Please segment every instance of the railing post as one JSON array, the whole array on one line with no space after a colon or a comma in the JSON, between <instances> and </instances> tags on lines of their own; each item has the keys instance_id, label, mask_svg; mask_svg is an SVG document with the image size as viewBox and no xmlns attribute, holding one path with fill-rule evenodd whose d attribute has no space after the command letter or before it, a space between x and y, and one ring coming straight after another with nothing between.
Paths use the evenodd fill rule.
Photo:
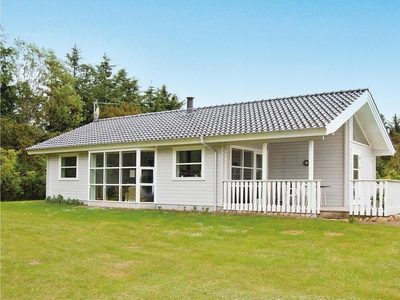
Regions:
<instances>
[{"instance_id":1,"label":"railing post","mask_svg":"<svg viewBox=\"0 0 400 300\"><path fill-rule=\"evenodd\" d=\"M263 202L265 206L264 207L264 212L266 213L270 211L271 211L271 182L265 182L263 183L265 188L264 189L265 193L264 202Z\"/></svg>"},{"instance_id":2,"label":"railing post","mask_svg":"<svg viewBox=\"0 0 400 300\"><path fill-rule=\"evenodd\" d=\"M316 186L317 192L316 190L317 194L316 209L316 213L318 214L320 213L321 201L321 186L320 188L321 182L319 181L317 181Z\"/></svg>"}]
</instances>

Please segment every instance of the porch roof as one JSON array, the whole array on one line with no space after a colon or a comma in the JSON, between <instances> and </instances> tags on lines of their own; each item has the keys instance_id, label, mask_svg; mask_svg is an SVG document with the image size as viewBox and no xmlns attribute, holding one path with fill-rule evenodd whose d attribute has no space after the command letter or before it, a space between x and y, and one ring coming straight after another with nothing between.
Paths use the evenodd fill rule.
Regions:
<instances>
[{"instance_id":1,"label":"porch roof","mask_svg":"<svg viewBox=\"0 0 400 300\"><path fill-rule=\"evenodd\" d=\"M41 149L43 153L50 149L91 146L98 145L140 142L183 139L187 138L204 137L232 136L243 134L278 132L293 130L316 129L326 129L330 127L337 127L336 123L345 116L347 111L352 111L351 107L359 98L367 99L368 89L351 90L323 93L255 101L223 105L195 108L193 113L188 114L186 110L180 110L151 113L106 119L101 119L28 148L29 152L34 153Z\"/></svg>"}]
</instances>

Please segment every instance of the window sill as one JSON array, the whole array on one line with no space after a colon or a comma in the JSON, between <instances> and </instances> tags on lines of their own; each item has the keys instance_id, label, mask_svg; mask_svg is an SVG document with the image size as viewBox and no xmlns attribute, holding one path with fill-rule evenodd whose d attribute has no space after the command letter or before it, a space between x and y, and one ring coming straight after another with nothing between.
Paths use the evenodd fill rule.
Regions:
<instances>
[{"instance_id":1,"label":"window sill","mask_svg":"<svg viewBox=\"0 0 400 300\"><path fill-rule=\"evenodd\" d=\"M177 177L173 178L173 181L202 181L206 180L202 177Z\"/></svg>"}]
</instances>

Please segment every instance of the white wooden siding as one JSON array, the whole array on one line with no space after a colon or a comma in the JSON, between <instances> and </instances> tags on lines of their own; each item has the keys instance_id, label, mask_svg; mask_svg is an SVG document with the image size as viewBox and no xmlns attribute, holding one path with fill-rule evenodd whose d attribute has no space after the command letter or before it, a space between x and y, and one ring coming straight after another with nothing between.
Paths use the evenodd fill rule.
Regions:
<instances>
[{"instance_id":1,"label":"white wooden siding","mask_svg":"<svg viewBox=\"0 0 400 300\"><path fill-rule=\"evenodd\" d=\"M82 200L88 200L88 152L80 152L78 160L78 180L60 180L59 177L60 168L59 161L59 155L55 154L48 155L47 185L46 190L46 196L56 196L60 194L65 198L77 199Z\"/></svg>"},{"instance_id":2,"label":"white wooden siding","mask_svg":"<svg viewBox=\"0 0 400 300\"><path fill-rule=\"evenodd\" d=\"M376 178L375 163L375 159L376 159L373 151L371 147L358 143L354 142L351 145L353 154L357 154L360 156L359 175L359 179L366 180L374 179ZM353 171L352 168L351 171Z\"/></svg>"},{"instance_id":3,"label":"white wooden siding","mask_svg":"<svg viewBox=\"0 0 400 300\"><path fill-rule=\"evenodd\" d=\"M279 179L308 179L308 167L304 166L303 163L304 160L308 160L308 142L294 142L292 143L269 143L268 146L269 166L268 175L268 179L272 180Z\"/></svg>"},{"instance_id":4,"label":"white wooden siding","mask_svg":"<svg viewBox=\"0 0 400 300\"><path fill-rule=\"evenodd\" d=\"M343 178L344 174L344 129L343 126L333 135L326 136L324 140L316 140L314 143L314 179L321 179L321 186L330 186L322 191L322 204L325 205L325 195L326 197L326 206L343 206L344 200ZM269 166L268 175L268 179L296 179L300 180L308 178L308 167L303 165L303 161L308 159L308 142L291 142L287 143L272 143L268 144Z\"/></svg>"},{"instance_id":5,"label":"white wooden siding","mask_svg":"<svg viewBox=\"0 0 400 300\"><path fill-rule=\"evenodd\" d=\"M344 169L345 160L344 149L344 143L345 133L344 126L342 126L332 135L326 136L324 140L320 141L315 141L315 148L314 152L315 164L315 168L314 175L315 179L321 179L321 186L328 186L327 188L323 188L321 197L322 205L325 206L325 195L326 197L327 206L336 207L340 207L344 206Z\"/></svg>"},{"instance_id":6,"label":"white wooden siding","mask_svg":"<svg viewBox=\"0 0 400 300\"><path fill-rule=\"evenodd\" d=\"M205 149L205 159L203 171L204 173L204 180L173 180L173 170L176 168L173 165L173 151L172 147L157 147L157 184L156 188L157 200L157 205L180 205L184 206L188 205L205 206L214 206L214 152L206 147ZM221 156L221 145L209 144L218 151L218 158L217 163L218 169L217 176L217 205L222 206L221 191L221 165L222 161ZM200 143L198 146L203 147Z\"/></svg>"}]
</instances>

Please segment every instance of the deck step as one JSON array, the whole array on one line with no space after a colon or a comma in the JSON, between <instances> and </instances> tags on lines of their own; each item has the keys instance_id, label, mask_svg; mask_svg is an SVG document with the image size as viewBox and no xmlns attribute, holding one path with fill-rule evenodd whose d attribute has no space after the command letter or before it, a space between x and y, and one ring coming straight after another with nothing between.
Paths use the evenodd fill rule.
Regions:
<instances>
[{"instance_id":1,"label":"deck step","mask_svg":"<svg viewBox=\"0 0 400 300\"><path fill-rule=\"evenodd\" d=\"M343 211L323 211L321 210L319 215L321 218L330 219L349 219L349 212Z\"/></svg>"}]
</instances>

